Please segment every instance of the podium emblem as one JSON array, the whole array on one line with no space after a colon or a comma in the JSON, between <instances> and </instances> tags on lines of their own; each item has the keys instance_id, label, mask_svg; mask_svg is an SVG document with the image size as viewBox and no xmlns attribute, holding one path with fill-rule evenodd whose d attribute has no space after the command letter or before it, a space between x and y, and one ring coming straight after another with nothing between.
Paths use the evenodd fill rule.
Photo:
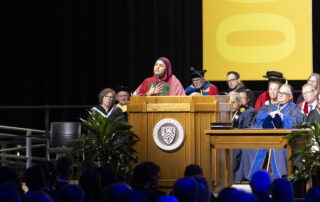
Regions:
<instances>
[{"instance_id":1,"label":"podium emblem","mask_svg":"<svg viewBox=\"0 0 320 202\"><path fill-rule=\"evenodd\" d=\"M184 140L185 134L184 136L184 131L182 126L177 120L170 118L166 118L161 120L154 126L153 133L153 139L156 145L160 148L164 150L169 151L174 150L181 146Z\"/></svg>"},{"instance_id":2,"label":"podium emblem","mask_svg":"<svg viewBox=\"0 0 320 202\"><path fill-rule=\"evenodd\" d=\"M161 127L161 134L164 141L166 143L169 145L172 143L175 137L176 128L174 127Z\"/></svg>"}]
</instances>

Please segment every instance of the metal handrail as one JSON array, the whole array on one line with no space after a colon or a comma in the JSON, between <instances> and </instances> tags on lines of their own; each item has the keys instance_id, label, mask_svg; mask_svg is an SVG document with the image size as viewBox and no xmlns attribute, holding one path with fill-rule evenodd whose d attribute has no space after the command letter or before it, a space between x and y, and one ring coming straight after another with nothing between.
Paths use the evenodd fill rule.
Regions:
<instances>
[{"instance_id":1,"label":"metal handrail","mask_svg":"<svg viewBox=\"0 0 320 202\"><path fill-rule=\"evenodd\" d=\"M47 148L49 143L49 140L45 130L41 130L28 128L16 127L10 126L0 125L0 129L8 131L17 132L25 132L25 135L17 134L4 133L0 133L0 138L14 138L20 139L25 138L25 146L16 147L10 148L6 148L6 145L11 143L13 142L6 139L5 139L6 141L1 142L4 147L5 144L5 148L1 148L0 151L1 152L0 156L4 162L6 162L6 158L23 159L27 160L26 161L26 168L30 167L32 163L32 160L47 160L47 158L35 157L32 156L32 148L37 148L42 147ZM24 156L8 154L5 152L12 151L22 151L20 150L25 149L26 153L26 155ZM46 141L45 142L45 144L42 144L32 145L32 141L33 139ZM33 135L36 134L40 134L40 136L38 135Z\"/></svg>"},{"instance_id":2,"label":"metal handrail","mask_svg":"<svg viewBox=\"0 0 320 202\"><path fill-rule=\"evenodd\" d=\"M46 130L48 133L50 126L50 118L49 120L50 114L50 110L55 109L89 109L94 105L18 105L14 106L10 105L2 105L1 107L0 105L0 109L39 109L45 110L44 111L45 132Z\"/></svg>"}]
</instances>

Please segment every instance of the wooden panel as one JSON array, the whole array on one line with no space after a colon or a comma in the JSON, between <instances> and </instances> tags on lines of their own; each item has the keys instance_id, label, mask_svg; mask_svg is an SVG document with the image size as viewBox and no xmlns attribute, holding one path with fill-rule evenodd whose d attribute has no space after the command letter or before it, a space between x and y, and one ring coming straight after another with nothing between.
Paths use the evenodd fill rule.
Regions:
<instances>
[{"instance_id":1,"label":"wooden panel","mask_svg":"<svg viewBox=\"0 0 320 202\"><path fill-rule=\"evenodd\" d=\"M192 163L197 163L203 168L204 176L208 179L212 179L211 174L211 165L212 159L210 145L210 137L204 131L210 129L211 122L223 121L224 122L231 122L231 106L228 102L229 96L151 96L131 97L128 107L128 121L133 127L134 131L142 140L135 146L138 153L139 163L145 161L152 161L159 165L161 170L160 186L165 188L172 187L177 178L182 177L186 166ZM164 118L171 118L177 120L183 127L185 134L185 138L181 147L173 151L166 151L158 148L153 139L153 130L156 124Z\"/></svg>"},{"instance_id":2,"label":"wooden panel","mask_svg":"<svg viewBox=\"0 0 320 202\"><path fill-rule=\"evenodd\" d=\"M192 104L190 103L155 103L149 103L151 104L147 104L147 112L182 112L190 112L192 108Z\"/></svg>"},{"instance_id":3,"label":"wooden panel","mask_svg":"<svg viewBox=\"0 0 320 202\"><path fill-rule=\"evenodd\" d=\"M232 183L232 165L231 158L232 156L229 149L242 148L282 148L287 147L288 155L288 160L289 158L291 154L291 145L288 144L287 140L283 138L284 136L298 130L282 129L229 129L227 130L205 130L204 133L210 136L211 154L212 165L211 166L211 179L215 179L217 186L222 186L222 188L228 186ZM289 159L287 163L288 175L290 175L291 171L291 162Z\"/></svg>"}]
</instances>

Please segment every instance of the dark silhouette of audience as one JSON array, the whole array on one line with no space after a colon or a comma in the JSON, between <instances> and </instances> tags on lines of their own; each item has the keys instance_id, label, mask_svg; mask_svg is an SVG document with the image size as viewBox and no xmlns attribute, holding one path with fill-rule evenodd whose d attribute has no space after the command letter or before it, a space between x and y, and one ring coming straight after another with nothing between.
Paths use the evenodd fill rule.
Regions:
<instances>
[{"instance_id":1,"label":"dark silhouette of audience","mask_svg":"<svg viewBox=\"0 0 320 202\"><path fill-rule=\"evenodd\" d=\"M127 202L129 199L129 197L133 192L132 188L126 183L115 183L111 185L107 191L107 196L104 201L107 202Z\"/></svg>"},{"instance_id":2,"label":"dark silhouette of audience","mask_svg":"<svg viewBox=\"0 0 320 202\"><path fill-rule=\"evenodd\" d=\"M175 196L169 195L165 195L161 197L155 202L179 202L177 198Z\"/></svg>"},{"instance_id":3,"label":"dark silhouette of audience","mask_svg":"<svg viewBox=\"0 0 320 202\"><path fill-rule=\"evenodd\" d=\"M3 183L5 184L0 184L0 202L20 202L21 200L21 195L20 195L18 187L14 184L10 183Z\"/></svg>"},{"instance_id":4,"label":"dark silhouette of audience","mask_svg":"<svg viewBox=\"0 0 320 202\"><path fill-rule=\"evenodd\" d=\"M275 178L272 184L272 201L277 202L295 202L293 188L291 182L284 178L277 178L276 180Z\"/></svg>"},{"instance_id":5,"label":"dark silhouette of audience","mask_svg":"<svg viewBox=\"0 0 320 202\"><path fill-rule=\"evenodd\" d=\"M173 195L177 197L179 201L180 202L195 202L197 201L198 193L198 184L196 180L192 177L185 177L178 179L175 183L173 189Z\"/></svg>"},{"instance_id":6,"label":"dark silhouette of audience","mask_svg":"<svg viewBox=\"0 0 320 202\"><path fill-rule=\"evenodd\" d=\"M84 200L84 192L82 189L79 185L72 184L68 184L61 187L60 191L60 195L59 202L83 202Z\"/></svg>"},{"instance_id":7,"label":"dark silhouette of audience","mask_svg":"<svg viewBox=\"0 0 320 202\"><path fill-rule=\"evenodd\" d=\"M57 175L56 171L55 166L54 164L48 161L41 161L36 164L39 165L43 171L45 183L45 187L44 191L48 194L54 199L55 199L55 186L57 182Z\"/></svg>"},{"instance_id":8,"label":"dark silhouette of audience","mask_svg":"<svg viewBox=\"0 0 320 202\"><path fill-rule=\"evenodd\" d=\"M204 186L205 186L209 189L209 187L207 181L203 182L201 181L206 180L202 175L203 173L202 169L199 165L195 164L188 164L190 165L186 166L184 173L184 177L192 177L196 179L197 183L203 187ZM209 201L213 202L217 200L213 193L209 190L210 191L209 194ZM200 189L199 188L199 192L202 192L204 188ZM203 177L198 177L201 176Z\"/></svg>"},{"instance_id":9,"label":"dark silhouette of audience","mask_svg":"<svg viewBox=\"0 0 320 202\"><path fill-rule=\"evenodd\" d=\"M100 201L102 192L101 189L101 179L99 174L96 170L90 169L86 170L81 174L81 175L79 179L79 185L80 185L84 192L84 201L87 202L91 202Z\"/></svg>"},{"instance_id":10,"label":"dark silhouette of audience","mask_svg":"<svg viewBox=\"0 0 320 202\"><path fill-rule=\"evenodd\" d=\"M156 201L157 198L166 194L165 192L159 190L158 187L159 180L160 168L159 166L152 162L142 162L134 168L133 173L131 185L134 191L141 192L145 194L149 200L151 202Z\"/></svg>"},{"instance_id":11,"label":"dark silhouette of audience","mask_svg":"<svg viewBox=\"0 0 320 202\"><path fill-rule=\"evenodd\" d=\"M255 173L254 173L250 182L250 186L253 194L255 195L259 202L271 202L272 200L270 196L271 192L272 183L272 179L270 174L268 171L264 170L260 170Z\"/></svg>"},{"instance_id":12,"label":"dark silhouette of audience","mask_svg":"<svg viewBox=\"0 0 320 202\"><path fill-rule=\"evenodd\" d=\"M311 187L307 192L305 196L305 202L320 202L320 189L316 187Z\"/></svg>"},{"instance_id":13,"label":"dark silhouette of audience","mask_svg":"<svg viewBox=\"0 0 320 202\"><path fill-rule=\"evenodd\" d=\"M68 180L56 190L54 184L55 168L48 162L40 162L27 169L24 175L24 179L27 189L26 193L20 191L22 187L17 172L13 169L9 167L0 167L0 202L95 202L213 202L212 193L204 176L202 176L202 170L200 166L196 164L191 164L185 167L184 177L176 180L170 195L158 189L158 184L160 171L160 167L156 164L152 162L144 162L137 165L134 169L132 180L132 186L124 182L118 182L115 174L111 168L92 168L84 171L79 178L79 184L70 184ZM272 180L270 173L265 170L260 170L253 174L250 184L252 194L233 187L226 187L220 191L214 201L225 202L241 201L248 202L295 202L294 194L294 190L291 182L284 178L279 178ZM305 202L320 202L320 189L317 187L311 187L305 194ZM70 163L70 157L61 157L61 163L65 161ZM51 187L53 195L48 194L47 189ZM51 173L46 173L49 169ZM57 161L57 169L59 162Z\"/></svg>"},{"instance_id":14,"label":"dark silhouette of audience","mask_svg":"<svg viewBox=\"0 0 320 202\"><path fill-rule=\"evenodd\" d=\"M56 167L57 175L58 179L55 187L56 191L60 191L58 190L64 185L70 184L69 183L69 182L73 174L73 161L71 157L66 155L67 156L62 156L57 159L56 163Z\"/></svg>"},{"instance_id":15,"label":"dark silhouette of audience","mask_svg":"<svg viewBox=\"0 0 320 202\"><path fill-rule=\"evenodd\" d=\"M44 174L42 168L38 165L34 165L26 170L24 177L26 185L28 188L28 190L21 200L24 202L36 202L34 201L49 202L54 201L49 194L48 195L45 191L46 184L45 186L45 179Z\"/></svg>"},{"instance_id":16,"label":"dark silhouette of audience","mask_svg":"<svg viewBox=\"0 0 320 202\"><path fill-rule=\"evenodd\" d=\"M202 175L203 173L202 169L199 165L195 164L188 164L190 165L186 166L184 173L184 177L191 177L197 175Z\"/></svg>"},{"instance_id":17,"label":"dark silhouette of audience","mask_svg":"<svg viewBox=\"0 0 320 202\"><path fill-rule=\"evenodd\" d=\"M220 202L226 202L228 201L228 197L231 196L232 193L236 191L237 191L237 189L232 187L225 187L227 188L223 188L218 194L217 201Z\"/></svg>"}]
</instances>

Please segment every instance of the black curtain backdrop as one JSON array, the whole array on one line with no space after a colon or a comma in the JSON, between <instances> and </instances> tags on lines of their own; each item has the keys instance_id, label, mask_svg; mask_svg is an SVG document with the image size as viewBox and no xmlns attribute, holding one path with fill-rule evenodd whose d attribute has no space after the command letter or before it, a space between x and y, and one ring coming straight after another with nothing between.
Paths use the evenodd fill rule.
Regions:
<instances>
[{"instance_id":1,"label":"black curtain backdrop","mask_svg":"<svg viewBox=\"0 0 320 202\"><path fill-rule=\"evenodd\" d=\"M174 74L180 79L183 85L188 85L189 68L192 66L198 68L202 68L202 0L51 0L8 0L2 2L2 28L1 46L2 50L1 70L1 106L30 105L93 105L98 103L97 95L102 88L109 87L113 88L124 84L134 90L144 79L152 74L154 61L160 56L166 56L172 61ZM44 121L43 110L26 109L8 110L0 109L0 125L8 125L44 129ZM314 70L318 72L319 60L319 0L313 0L313 12ZM84 109L64 109L51 111L50 121L77 120L85 115ZM226 84L217 82L218 87L222 90L226 88ZM249 85L257 87L255 82ZM265 89L264 82L261 89Z\"/></svg>"}]
</instances>

